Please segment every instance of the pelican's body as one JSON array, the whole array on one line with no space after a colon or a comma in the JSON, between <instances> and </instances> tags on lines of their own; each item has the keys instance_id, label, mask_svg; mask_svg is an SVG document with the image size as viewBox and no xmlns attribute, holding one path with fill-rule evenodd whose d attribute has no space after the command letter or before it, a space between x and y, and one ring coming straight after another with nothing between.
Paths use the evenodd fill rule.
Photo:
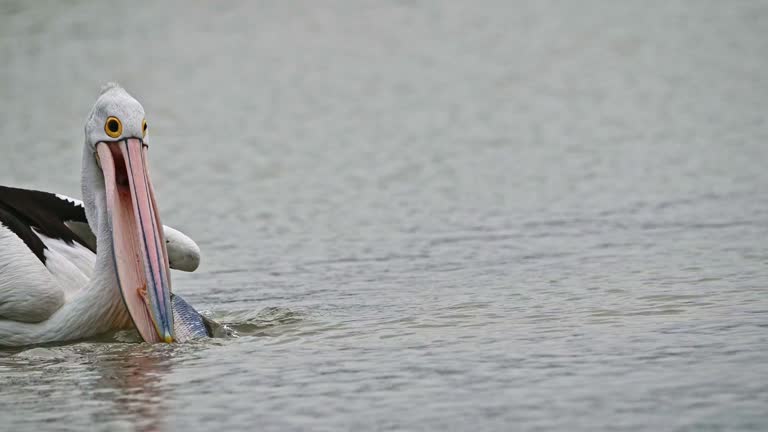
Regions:
<instances>
[{"instance_id":1,"label":"pelican's body","mask_svg":"<svg viewBox=\"0 0 768 432\"><path fill-rule=\"evenodd\" d=\"M184 235L161 224L146 166L147 138L143 108L125 90L113 85L106 89L97 101L86 124L86 143L83 154L82 183L84 202L56 194L0 186L0 346L17 346L80 339L117 329L135 326L144 340L151 342L181 340L175 333L173 319L177 302L170 291L169 265L189 271L196 269L199 252L196 245ZM185 314L190 308L184 303Z\"/></svg>"},{"instance_id":2,"label":"pelican's body","mask_svg":"<svg viewBox=\"0 0 768 432\"><path fill-rule=\"evenodd\" d=\"M26 232L22 231L25 214L36 214L45 217L67 215L53 212L60 209L55 206L41 207L24 214L8 211L14 203L8 197L10 189L3 187L0 191L0 346L16 346L84 338L111 330L130 326L131 322L118 290L98 289L103 284L89 284L94 275L97 256L77 235L66 236L64 230L42 229L34 222L28 219L30 225ZM103 256L101 266L113 266ZM106 270L95 277L107 278L109 274ZM60 199L50 193L51 204Z\"/></svg>"}]
</instances>

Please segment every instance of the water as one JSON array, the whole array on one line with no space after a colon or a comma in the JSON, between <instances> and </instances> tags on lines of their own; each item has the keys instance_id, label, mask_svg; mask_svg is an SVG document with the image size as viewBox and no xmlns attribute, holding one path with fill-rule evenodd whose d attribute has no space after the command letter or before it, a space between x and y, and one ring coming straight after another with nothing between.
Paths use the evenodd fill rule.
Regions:
<instances>
[{"instance_id":1,"label":"water","mask_svg":"<svg viewBox=\"0 0 768 432\"><path fill-rule=\"evenodd\" d=\"M768 236L768 4L761 2L691 1L649 2L370 1L205 3L201 2L3 2L0 8L0 182L78 195L82 125L103 81L117 80L145 104L150 127L152 175L164 221L198 240L204 260L196 274L174 273L174 289L193 305L234 326L241 336L174 346L145 346L122 334L80 343L0 353L0 401L3 430L208 430L768 430L768 254L765 241Z\"/></svg>"}]
</instances>

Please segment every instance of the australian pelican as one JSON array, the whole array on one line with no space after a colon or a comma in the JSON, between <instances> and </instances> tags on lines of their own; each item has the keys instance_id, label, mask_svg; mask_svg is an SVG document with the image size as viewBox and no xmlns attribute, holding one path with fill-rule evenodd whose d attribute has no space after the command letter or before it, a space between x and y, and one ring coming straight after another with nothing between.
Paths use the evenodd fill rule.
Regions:
<instances>
[{"instance_id":1,"label":"australian pelican","mask_svg":"<svg viewBox=\"0 0 768 432\"><path fill-rule=\"evenodd\" d=\"M210 332L209 324L186 303L171 293L169 266L192 272L199 261L199 250L194 242L183 234L161 224L154 192L148 171L148 130L143 107L121 87L113 84L106 86L86 120L82 167L82 201L55 194L0 186L0 346L18 346L86 338L115 329L135 327L146 342L170 342Z\"/></svg>"}]
</instances>

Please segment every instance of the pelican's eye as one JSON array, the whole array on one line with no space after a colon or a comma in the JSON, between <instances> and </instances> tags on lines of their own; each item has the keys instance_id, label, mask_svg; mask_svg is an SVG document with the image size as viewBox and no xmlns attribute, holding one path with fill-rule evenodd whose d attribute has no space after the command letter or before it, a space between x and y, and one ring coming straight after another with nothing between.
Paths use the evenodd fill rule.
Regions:
<instances>
[{"instance_id":1,"label":"pelican's eye","mask_svg":"<svg viewBox=\"0 0 768 432\"><path fill-rule=\"evenodd\" d=\"M142 123L142 129L143 137L146 137L147 133L148 126L145 118Z\"/></svg>"},{"instance_id":2,"label":"pelican's eye","mask_svg":"<svg viewBox=\"0 0 768 432\"><path fill-rule=\"evenodd\" d=\"M104 130L105 129L106 134L112 138L118 138L122 133L122 125L119 119L113 116L111 116L106 119Z\"/></svg>"}]
</instances>

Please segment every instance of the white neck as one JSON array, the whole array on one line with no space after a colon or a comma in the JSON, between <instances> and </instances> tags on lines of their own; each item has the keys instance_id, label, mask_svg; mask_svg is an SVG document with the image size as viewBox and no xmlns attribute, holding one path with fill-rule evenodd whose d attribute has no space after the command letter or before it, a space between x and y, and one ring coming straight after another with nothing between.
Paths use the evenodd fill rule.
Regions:
<instances>
[{"instance_id":1,"label":"white neck","mask_svg":"<svg viewBox=\"0 0 768 432\"><path fill-rule=\"evenodd\" d=\"M103 174L97 164L95 156L89 146L85 145L83 154L81 184L86 215L97 242L97 250L93 274L88 284L58 312L63 312L67 309L72 309L71 313L81 316L71 323L69 331L81 333L85 337L105 332L111 329L126 327L131 321L120 295L116 274L111 226L107 209Z\"/></svg>"},{"instance_id":2,"label":"white neck","mask_svg":"<svg viewBox=\"0 0 768 432\"><path fill-rule=\"evenodd\" d=\"M44 325L37 337L36 343L42 342L79 339L94 336L114 329L130 327L131 321L119 292L118 284L115 274L114 259L111 236L100 233L97 236L97 253L95 259L93 275L85 287L81 289L47 320L39 324ZM100 223L101 227L108 227L108 223Z\"/></svg>"}]
</instances>

